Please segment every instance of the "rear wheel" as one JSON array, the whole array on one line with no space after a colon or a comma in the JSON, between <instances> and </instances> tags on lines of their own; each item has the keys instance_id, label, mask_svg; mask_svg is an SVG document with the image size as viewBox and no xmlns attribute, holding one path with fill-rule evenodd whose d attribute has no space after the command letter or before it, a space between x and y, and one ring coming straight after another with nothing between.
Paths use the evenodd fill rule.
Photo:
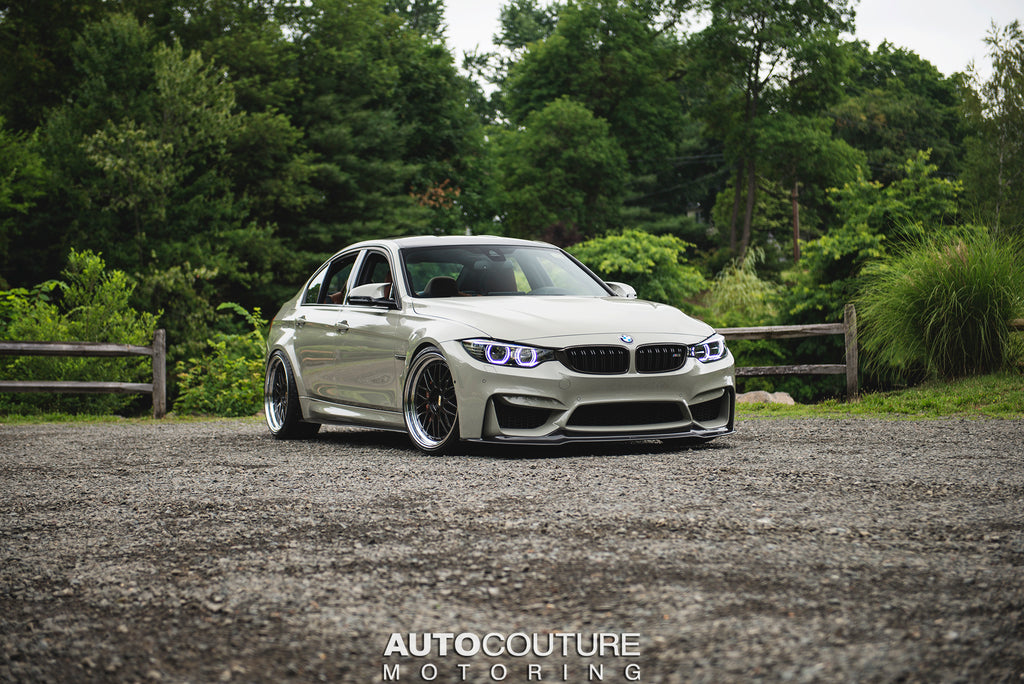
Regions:
<instances>
[{"instance_id":1,"label":"rear wheel","mask_svg":"<svg viewBox=\"0 0 1024 684\"><path fill-rule=\"evenodd\" d=\"M275 351L267 361L264 390L264 409L266 420L272 434L278 438L298 438L314 436L320 428L320 424L303 422L298 399L298 394L291 367L285 355L280 351Z\"/></svg>"},{"instance_id":2,"label":"rear wheel","mask_svg":"<svg viewBox=\"0 0 1024 684\"><path fill-rule=\"evenodd\" d=\"M459 440L458 411L454 380L447 362L439 350L431 347L423 350L414 357L408 373L403 398L405 421L411 440L417 448L428 453L442 453L450 451Z\"/></svg>"}]
</instances>

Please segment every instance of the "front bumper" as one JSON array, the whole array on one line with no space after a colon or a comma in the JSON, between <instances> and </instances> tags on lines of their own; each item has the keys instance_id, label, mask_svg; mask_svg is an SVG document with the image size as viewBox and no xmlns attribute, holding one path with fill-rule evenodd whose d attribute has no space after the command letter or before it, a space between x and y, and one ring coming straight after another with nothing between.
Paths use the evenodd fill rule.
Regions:
<instances>
[{"instance_id":1,"label":"front bumper","mask_svg":"<svg viewBox=\"0 0 1024 684\"><path fill-rule=\"evenodd\" d=\"M679 370L662 373L637 373L632 363L627 372L613 375L579 374L554 360L528 370L491 365L471 358L457 341L444 347L456 382L461 438L470 441L513 444L562 444L572 442L600 442L686 438L709 439L733 432L735 409L735 385L734 362L731 354L714 363L703 364L690 357Z\"/></svg>"}]
</instances>

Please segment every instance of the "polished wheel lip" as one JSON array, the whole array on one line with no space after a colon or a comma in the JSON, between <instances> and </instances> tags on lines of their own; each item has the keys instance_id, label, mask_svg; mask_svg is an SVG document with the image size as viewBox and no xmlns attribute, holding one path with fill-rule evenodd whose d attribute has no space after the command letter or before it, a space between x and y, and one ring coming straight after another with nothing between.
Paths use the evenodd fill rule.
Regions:
<instances>
[{"instance_id":1,"label":"polished wheel lip","mask_svg":"<svg viewBox=\"0 0 1024 684\"><path fill-rule=\"evenodd\" d=\"M264 389L264 409L266 420L271 431L276 434L284 429L288 406L288 371L282 358L275 354L268 360Z\"/></svg>"},{"instance_id":2,"label":"polished wheel lip","mask_svg":"<svg viewBox=\"0 0 1024 684\"><path fill-rule=\"evenodd\" d=\"M410 372L404 398L404 413L408 430L413 441L424 450L437 450L449 441L458 424L457 400L451 371L442 354L435 350L427 350L416 357Z\"/></svg>"}]
</instances>

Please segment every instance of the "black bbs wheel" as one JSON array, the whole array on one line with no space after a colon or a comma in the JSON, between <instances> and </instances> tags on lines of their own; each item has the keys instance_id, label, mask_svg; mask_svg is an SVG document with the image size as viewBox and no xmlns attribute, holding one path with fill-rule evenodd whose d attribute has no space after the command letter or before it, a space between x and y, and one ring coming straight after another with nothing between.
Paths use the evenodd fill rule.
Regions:
<instances>
[{"instance_id":1,"label":"black bbs wheel","mask_svg":"<svg viewBox=\"0 0 1024 684\"><path fill-rule=\"evenodd\" d=\"M459 441L458 410L454 381L449 367L442 353L434 348L426 348L415 356L409 370L403 395L405 421L411 440L417 448L428 453L443 453L449 451Z\"/></svg>"}]
</instances>

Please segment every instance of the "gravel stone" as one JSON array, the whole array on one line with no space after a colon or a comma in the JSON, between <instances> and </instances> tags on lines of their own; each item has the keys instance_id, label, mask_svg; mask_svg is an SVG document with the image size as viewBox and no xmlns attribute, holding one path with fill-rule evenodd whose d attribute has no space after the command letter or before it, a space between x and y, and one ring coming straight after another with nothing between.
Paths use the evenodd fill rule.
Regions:
<instances>
[{"instance_id":1,"label":"gravel stone","mask_svg":"<svg viewBox=\"0 0 1024 684\"><path fill-rule=\"evenodd\" d=\"M431 457L412 450L404 435L329 427L310 441L276 441L258 420L200 422L0 425L0 680L22 682L382 682L397 665L402 682L527 682L536 664L544 681L629 681L626 667L635 665L643 682L939 682L1020 681L1024 675L1024 421L747 420L733 434L704 445L641 443L549 449L474 448L459 456ZM384 656L392 633L639 634L639 655L463 656Z\"/></svg>"}]
</instances>

